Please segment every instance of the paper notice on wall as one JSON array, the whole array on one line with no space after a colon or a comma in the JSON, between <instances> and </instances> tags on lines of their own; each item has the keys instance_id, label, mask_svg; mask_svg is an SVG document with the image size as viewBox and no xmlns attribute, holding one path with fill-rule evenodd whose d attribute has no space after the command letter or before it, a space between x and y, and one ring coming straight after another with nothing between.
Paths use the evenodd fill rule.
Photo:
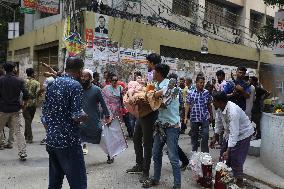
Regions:
<instances>
[{"instance_id":1,"label":"paper notice on wall","mask_svg":"<svg viewBox=\"0 0 284 189\"><path fill-rule=\"evenodd\" d=\"M177 67L178 59L167 57L162 57L162 61L163 63L168 65L169 66L171 70L177 70Z\"/></svg>"},{"instance_id":2,"label":"paper notice on wall","mask_svg":"<svg viewBox=\"0 0 284 189\"><path fill-rule=\"evenodd\" d=\"M94 50L93 59L96 61L108 61L108 54L109 52L107 43L107 39L101 38L95 38L94 43Z\"/></svg>"},{"instance_id":3,"label":"paper notice on wall","mask_svg":"<svg viewBox=\"0 0 284 189\"><path fill-rule=\"evenodd\" d=\"M85 68L87 68L93 70L94 68L93 59L94 49L92 48L86 48L85 53L85 60L84 65L85 63Z\"/></svg>"},{"instance_id":4,"label":"paper notice on wall","mask_svg":"<svg viewBox=\"0 0 284 189\"><path fill-rule=\"evenodd\" d=\"M111 63L118 63L119 61L119 46L118 42L108 41L108 45L109 61Z\"/></svg>"}]
</instances>

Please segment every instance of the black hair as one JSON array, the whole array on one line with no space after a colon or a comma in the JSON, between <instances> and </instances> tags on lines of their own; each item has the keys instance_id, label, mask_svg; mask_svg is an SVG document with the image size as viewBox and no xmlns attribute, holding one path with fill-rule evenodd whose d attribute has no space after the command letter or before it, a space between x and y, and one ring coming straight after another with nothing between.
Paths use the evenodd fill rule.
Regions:
<instances>
[{"instance_id":1,"label":"black hair","mask_svg":"<svg viewBox=\"0 0 284 189\"><path fill-rule=\"evenodd\" d=\"M199 72L197 75L197 77L204 77L204 73L203 72Z\"/></svg>"},{"instance_id":2,"label":"black hair","mask_svg":"<svg viewBox=\"0 0 284 189\"><path fill-rule=\"evenodd\" d=\"M75 71L79 71L84 67L84 63L82 59L78 57L68 57L66 61L66 70Z\"/></svg>"},{"instance_id":3,"label":"black hair","mask_svg":"<svg viewBox=\"0 0 284 189\"><path fill-rule=\"evenodd\" d=\"M155 53L153 53L149 54L146 58L147 60L155 65L160 64L162 60L161 61L161 56Z\"/></svg>"},{"instance_id":4,"label":"black hair","mask_svg":"<svg viewBox=\"0 0 284 189\"><path fill-rule=\"evenodd\" d=\"M198 82L200 80L204 80L205 82L205 78L202 76L197 76L196 78L196 82Z\"/></svg>"},{"instance_id":5,"label":"black hair","mask_svg":"<svg viewBox=\"0 0 284 189\"><path fill-rule=\"evenodd\" d=\"M106 20L104 16L99 16L99 19L102 18L105 20Z\"/></svg>"},{"instance_id":6,"label":"black hair","mask_svg":"<svg viewBox=\"0 0 284 189\"><path fill-rule=\"evenodd\" d=\"M26 71L26 73L28 77L32 77L34 73L34 69L32 68L27 68Z\"/></svg>"},{"instance_id":7,"label":"black hair","mask_svg":"<svg viewBox=\"0 0 284 189\"><path fill-rule=\"evenodd\" d=\"M219 70L216 72L216 76L220 76L225 77L225 72L223 70Z\"/></svg>"},{"instance_id":8,"label":"black hair","mask_svg":"<svg viewBox=\"0 0 284 189\"><path fill-rule=\"evenodd\" d=\"M180 77L179 80L184 80L185 82L185 78L184 77Z\"/></svg>"},{"instance_id":9,"label":"black hair","mask_svg":"<svg viewBox=\"0 0 284 189\"><path fill-rule=\"evenodd\" d=\"M166 78L170 70L170 67L168 65L164 64L156 64L155 67L155 71L161 74L163 78Z\"/></svg>"},{"instance_id":10,"label":"black hair","mask_svg":"<svg viewBox=\"0 0 284 189\"><path fill-rule=\"evenodd\" d=\"M192 78L188 77L184 80L191 82L192 84L192 81L193 83Z\"/></svg>"},{"instance_id":11,"label":"black hair","mask_svg":"<svg viewBox=\"0 0 284 189\"><path fill-rule=\"evenodd\" d=\"M55 72L59 72L59 68L57 66L53 66L52 68Z\"/></svg>"},{"instance_id":12,"label":"black hair","mask_svg":"<svg viewBox=\"0 0 284 189\"><path fill-rule=\"evenodd\" d=\"M253 77L250 77L253 82L258 83L258 78L255 76L251 76Z\"/></svg>"},{"instance_id":13,"label":"black hair","mask_svg":"<svg viewBox=\"0 0 284 189\"><path fill-rule=\"evenodd\" d=\"M237 69L237 70L245 72L247 71L247 68L244 66L239 66Z\"/></svg>"},{"instance_id":14,"label":"black hair","mask_svg":"<svg viewBox=\"0 0 284 189\"><path fill-rule=\"evenodd\" d=\"M227 103L228 101L228 99L226 93L223 91L217 91L213 92L212 96L214 100L219 101L223 101L221 102Z\"/></svg>"},{"instance_id":15,"label":"black hair","mask_svg":"<svg viewBox=\"0 0 284 189\"><path fill-rule=\"evenodd\" d=\"M142 76L142 75L140 71L137 71L133 73L137 76L143 77Z\"/></svg>"},{"instance_id":16,"label":"black hair","mask_svg":"<svg viewBox=\"0 0 284 189\"><path fill-rule=\"evenodd\" d=\"M173 78L177 80L178 79L178 75L174 73L172 73L168 75L169 80L170 79Z\"/></svg>"},{"instance_id":17,"label":"black hair","mask_svg":"<svg viewBox=\"0 0 284 189\"><path fill-rule=\"evenodd\" d=\"M93 78L95 78L99 76L99 73L98 72L94 72L93 74Z\"/></svg>"},{"instance_id":18,"label":"black hair","mask_svg":"<svg viewBox=\"0 0 284 189\"><path fill-rule=\"evenodd\" d=\"M4 63L3 67L6 72L6 73L10 73L14 71L13 70L15 66L16 65L12 62L7 62L5 63Z\"/></svg>"}]
</instances>

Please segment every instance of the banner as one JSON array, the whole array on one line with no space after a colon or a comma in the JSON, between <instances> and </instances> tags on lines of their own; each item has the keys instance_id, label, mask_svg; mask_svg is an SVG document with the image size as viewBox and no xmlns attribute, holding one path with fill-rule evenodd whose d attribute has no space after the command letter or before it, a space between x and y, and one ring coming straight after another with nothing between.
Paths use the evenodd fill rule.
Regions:
<instances>
[{"instance_id":1,"label":"banner","mask_svg":"<svg viewBox=\"0 0 284 189\"><path fill-rule=\"evenodd\" d=\"M59 14L60 12L60 5L59 0L37 0L37 3L36 8L38 11L52 14Z\"/></svg>"}]
</instances>

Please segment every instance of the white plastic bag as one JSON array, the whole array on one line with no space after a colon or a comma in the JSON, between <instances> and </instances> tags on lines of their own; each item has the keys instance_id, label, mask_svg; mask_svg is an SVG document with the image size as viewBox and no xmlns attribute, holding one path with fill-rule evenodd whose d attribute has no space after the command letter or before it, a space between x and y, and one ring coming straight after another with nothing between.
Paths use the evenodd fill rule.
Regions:
<instances>
[{"instance_id":1,"label":"white plastic bag","mask_svg":"<svg viewBox=\"0 0 284 189\"><path fill-rule=\"evenodd\" d=\"M104 125L102 128L102 133L101 138L100 145L103 151L107 154L112 158L115 156L116 156L122 152L127 149L128 146L122 129L121 124L118 118L114 118L111 123L110 125Z\"/></svg>"}]
</instances>

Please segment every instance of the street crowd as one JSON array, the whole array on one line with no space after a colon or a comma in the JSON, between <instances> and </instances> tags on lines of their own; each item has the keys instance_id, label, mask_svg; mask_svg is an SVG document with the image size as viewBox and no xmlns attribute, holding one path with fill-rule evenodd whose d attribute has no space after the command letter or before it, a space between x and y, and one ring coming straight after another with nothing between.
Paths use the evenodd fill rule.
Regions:
<instances>
[{"instance_id":1,"label":"street crowd","mask_svg":"<svg viewBox=\"0 0 284 189\"><path fill-rule=\"evenodd\" d=\"M158 185L161 177L163 149L166 143L168 156L172 167L173 180L173 189L181 188L181 172L190 164L187 156L178 144L179 136L184 134L187 129L191 138L192 153L199 151L209 153L211 148L220 149L220 161L225 161L228 166L232 168L233 174L239 187L243 187L243 167L248 151L251 140L261 139L260 123L263 107L263 100L271 94L263 88L255 75L248 75L246 67L238 67L236 73L232 73L230 80L226 81L224 70L218 70L211 81L205 81L204 73L197 73L196 78L182 77L170 72L169 66L161 63L161 57L157 54L153 53L147 56L148 76L144 75L137 71L133 74L133 79L127 84L121 81L122 76L106 71L104 75L104 81L100 81L100 74L84 68L84 63L82 59L75 57L67 58L64 72L59 72L57 68L52 68L45 64L43 65L49 70L45 73L46 79L42 87L35 77L35 72L33 68L26 69L27 79L21 79L15 72L15 65L11 62L5 62L3 71L0 70L0 150L13 147L15 134L20 160L25 161L27 158L26 143L33 143L32 123L41 95L45 94L42 108L41 121L46 131L46 136L40 143L46 145L46 150L49 155L49 189L58 189L62 187L63 179L65 175L71 189L87 189L87 180L84 156L88 154L88 145L99 144L101 139L102 125L110 125L113 118L119 118L127 128L128 138L133 140L135 153L135 166L125 171L130 174L141 174L139 181L144 189ZM135 116L125 107L123 97L126 95L130 96L138 90L137 86L132 90L133 80L140 88L153 86L153 99L161 99L162 103L158 108L144 116ZM115 158L106 153L107 163L112 164ZM209 137L209 126L213 127L214 135ZM151 160L153 164L153 176L150 176ZM9 127L9 133L5 136L4 127Z\"/></svg>"}]
</instances>

